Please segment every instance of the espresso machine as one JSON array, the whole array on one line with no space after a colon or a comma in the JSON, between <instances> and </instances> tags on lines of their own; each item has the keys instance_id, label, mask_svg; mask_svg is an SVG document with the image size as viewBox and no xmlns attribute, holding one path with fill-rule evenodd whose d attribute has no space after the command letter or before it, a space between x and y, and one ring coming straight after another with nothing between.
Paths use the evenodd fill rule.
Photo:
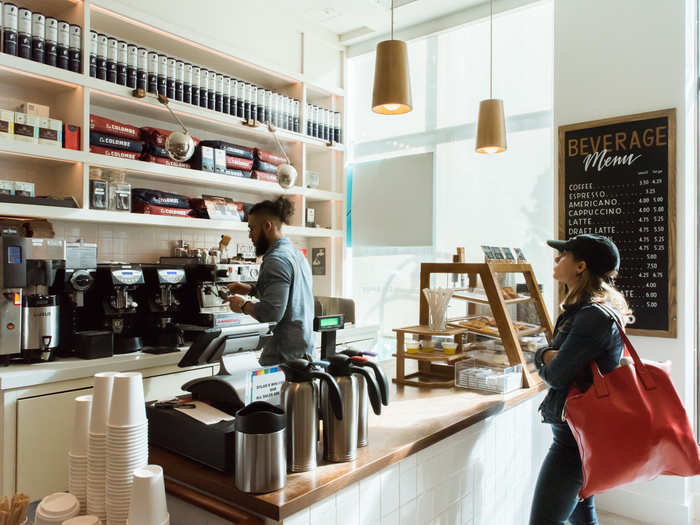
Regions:
<instances>
[{"instance_id":1,"label":"espresso machine","mask_svg":"<svg viewBox=\"0 0 700 525\"><path fill-rule=\"evenodd\" d=\"M178 294L187 282L185 269L181 267L160 265L144 265L142 268L146 286L140 288L138 296L144 315L140 316L144 327L142 331L145 335L146 353L164 353L178 351L178 347L184 345L183 336L183 330L177 325L181 302Z\"/></svg>"},{"instance_id":2,"label":"espresso machine","mask_svg":"<svg viewBox=\"0 0 700 525\"><path fill-rule=\"evenodd\" d=\"M139 324L137 320L138 314L138 303L134 298L134 293L145 283L141 266L137 264L97 264L96 284L88 294L88 301L95 316L91 328L112 330L114 337L114 354L122 354L140 351L143 347L143 343Z\"/></svg>"},{"instance_id":3,"label":"espresso machine","mask_svg":"<svg viewBox=\"0 0 700 525\"><path fill-rule=\"evenodd\" d=\"M81 324L86 315L85 296L95 283L97 268L97 244L79 242L66 242L66 261L65 268L58 271L53 290L59 297L61 315L60 316L60 325L61 343L58 352L60 356L70 356L74 354L76 345L76 333L82 329Z\"/></svg>"},{"instance_id":4,"label":"espresso machine","mask_svg":"<svg viewBox=\"0 0 700 525\"><path fill-rule=\"evenodd\" d=\"M60 344L60 309L58 295L49 292L54 285L57 272L65 267L66 259L66 244L64 240L56 239L25 238L26 267L26 286L22 299L22 315L21 328L22 336L21 353L24 360L28 362L40 362L53 360Z\"/></svg>"}]
</instances>

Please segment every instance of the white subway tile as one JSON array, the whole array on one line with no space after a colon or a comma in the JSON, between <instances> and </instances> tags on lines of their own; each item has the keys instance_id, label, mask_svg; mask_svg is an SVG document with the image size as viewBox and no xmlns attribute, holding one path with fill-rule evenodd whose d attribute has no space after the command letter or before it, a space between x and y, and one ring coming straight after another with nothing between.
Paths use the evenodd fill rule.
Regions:
<instances>
[{"instance_id":1,"label":"white subway tile","mask_svg":"<svg viewBox=\"0 0 700 525\"><path fill-rule=\"evenodd\" d=\"M444 512L438 516L434 523L437 525L461 525L461 509L459 503L456 503L451 506ZM502 522L494 521L494 523L504 523Z\"/></svg>"},{"instance_id":2,"label":"white subway tile","mask_svg":"<svg viewBox=\"0 0 700 525\"><path fill-rule=\"evenodd\" d=\"M461 499L461 515L462 525L465 525L472 522L474 514L474 501L471 494Z\"/></svg>"},{"instance_id":3,"label":"white subway tile","mask_svg":"<svg viewBox=\"0 0 700 525\"><path fill-rule=\"evenodd\" d=\"M391 513L381 518L381 525L399 525L399 510L397 509Z\"/></svg>"},{"instance_id":4,"label":"white subway tile","mask_svg":"<svg viewBox=\"0 0 700 525\"><path fill-rule=\"evenodd\" d=\"M378 473L366 479L360 481L360 493L362 496L360 499L360 524L375 524L379 522L381 517L381 479Z\"/></svg>"},{"instance_id":5,"label":"white subway tile","mask_svg":"<svg viewBox=\"0 0 700 525\"><path fill-rule=\"evenodd\" d=\"M284 525L309 525L310 521L310 510L311 509L307 508L303 510L296 513L288 518L284 519L283 522Z\"/></svg>"},{"instance_id":6,"label":"white subway tile","mask_svg":"<svg viewBox=\"0 0 700 525\"><path fill-rule=\"evenodd\" d=\"M434 514L434 500L433 502L434 495L432 489L418 496L416 501L417 519L417 525L424 525L432 522Z\"/></svg>"},{"instance_id":7,"label":"white subway tile","mask_svg":"<svg viewBox=\"0 0 700 525\"><path fill-rule=\"evenodd\" d=\"M348 506L359 506L359 494L360 484L356 483L338 492L336 496L336 503L338 508Z\"/></svg>"},{"instance_id":8,"label":"white subway tile","mask_svg":"<svg viewBox=\"0 0 700 525\"><path fill-rule=\"evenodd\" d=\"M381 515L384 516L396 510L399 505L399 469L398 465L394 465L381 472Z\"/></svg>"},{"instance_id":9,"label":"white subway tile","mask_svg":"<svg viewBox=\"0 0 700 525\"><path fill-rule=\"evenodd\" d=\"M404 470L415 469L417 465L417 458L416 454L411 454L399 462L400 473L403 473Z\"/></svg>"},{"instance_id":10,"label":"white subway tile","mask_svg":"<svg viewBox=\"0 0 700 525\"><path fill-rule=\"evenodd\" d=\"M417 470L415 466L414 468L403 470L400 469L399 490L399 501L400 505L403 505L416 497L417 493Z\"/></svg>"},{"instance_id":11,"label":"white subway tile","mask_svg":"<svg viewBox=\"0 0 700 525\"><path fill-rule=\"evenodd\" d=\"M336 525L336 502L335 495L334 495L320 502L315 504L310 507L310 519L309 521L310 525Z\"/></svg>"}]
</instances>

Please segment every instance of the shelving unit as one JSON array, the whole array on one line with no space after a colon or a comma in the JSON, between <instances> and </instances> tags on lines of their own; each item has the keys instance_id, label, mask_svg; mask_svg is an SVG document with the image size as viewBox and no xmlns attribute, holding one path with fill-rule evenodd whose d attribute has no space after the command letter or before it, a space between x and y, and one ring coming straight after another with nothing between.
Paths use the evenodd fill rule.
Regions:
<instances>
[{"instance_id":1,"label":"shelving unit","mask_svg":"<svg viewBox=\"0 0 700 525\"><path fill-rule=\"evenodd\" d=\"M469 354L462 349L462 338L468 333L500 339L507 355L510 365L522 364L523 383L527 388L540 382L539 377L531 375L520 345L520 338L537 333L544 333L548 341L553 337L553 326L542 297L532 268L528 263L421 263L419 294L419 326L394 329L397 334L397 372L394 382L399 385L409 385L425 387L442 387L451 386L454 382L454 362L467 358ZM469 289L475 289L478 276L484 287L486 299L473 295L463 295L455 298L477 304L485 304L489 305L497 326L497 332L493 333L459 325L457 321L471 317L467 316L451 320L444 331L433 331L428 327L429 315L429 305L421 290L431 287L431 277L435 274L464 274L468 275ZM436 353L430 354L409 354L405 352L404 345L405 334L416 334L422 339L428 339L434 336L452 336L459 345L457 354L452 356L442 356ZM506 305L521 303L527 300L534 303L541 324L521 330L517 329L508 312ZM496 275L505 273L512 274L522 274L528 287L530 298L504 299L502 290ZM418 372L405 376L405 359L418 359ZM457 289L463 293L468 289Z\"/></svg>"},{"instance_id":2,"label":"shelving unit","mask_svg":"<svg viewBox=\"0 0 700 525\"><path fill-rule=\"evenodd\" d=\"M88 42L90 29L202 65L301 100L300 130L307 129L303 110L306 103L316 103L342 113L344 108L344 89L307 82L303 75L283 71L235 56L201 34L188 34L180 28L170 27L157 18L139 14L134 18L121 7L102 0L33 0L28 7L81 25L83 38L83 70L80 74L0 53L0 108L13 109L24 99L51 106L51 116L81 127L81 152L0 138L0 165L5 179L35 182L37 195L74 196L81 208L71 209L34 205L0 204L0 214L17 217L42 217L50 220L152 226L165 228L248 232L246 223L124 213L89 209L89 170L94 167L125 172L128 180L145 187L196 192L232 197L249 202L288 194L297 208L292 224L285 231L310 253L313 248L326 248L327 275L313 277L320 293L327 295L339 294L341 290L345 205L344 144L327 144L319 139L281 129L275 131L299 175L296 185L286 190L273 183L90 153L89 140L89 115L93 113L137 126L148 125L176 130L166 109L153 97L136 99L130 88L89 77ZM239 118L172 100L169 104L197 138L227 140L247 146L257 146L276 152L277 147L266 125L247 126ZM319 228L306 228L305 223L307 205L317 209ZM321 180L316 188L308 188L305 174L306 170L318 171Z\"/></svg>"}]
</instances>

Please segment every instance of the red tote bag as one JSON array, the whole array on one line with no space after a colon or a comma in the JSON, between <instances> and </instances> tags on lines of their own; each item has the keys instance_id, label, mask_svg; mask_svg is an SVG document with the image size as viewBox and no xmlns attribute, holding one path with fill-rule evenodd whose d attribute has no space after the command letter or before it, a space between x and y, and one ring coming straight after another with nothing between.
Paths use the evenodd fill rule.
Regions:
<instances>
[{"instance_id":1,"label":"red tote bag","mask_svg":"<svg viewBox=\"0 0 700 525\"><path fill-rule=\"evenodd\" d=\"M633 358L633 365L622 365L603 376L595 361L591 362L593 385L583 394L576 384L571 387L567 397L565 408L566 419L577 442L582 462L583 484L578 496L585 498L623 484L651 480L661 475L691 476L700 474L700 452L685 410L670 379L670 362L660 363L642 362L625 333L617 318L613 315L625 345L625 351Z\"/></svg>"}]
</instances>

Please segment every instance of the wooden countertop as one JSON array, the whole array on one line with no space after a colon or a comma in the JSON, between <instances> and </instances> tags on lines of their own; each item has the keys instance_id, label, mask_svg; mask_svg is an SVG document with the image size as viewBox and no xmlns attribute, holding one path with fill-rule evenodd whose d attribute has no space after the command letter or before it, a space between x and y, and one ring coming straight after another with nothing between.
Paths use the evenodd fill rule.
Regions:
<instances>
[{"instance_id":1,"label":"wooden countertop","mask_svg":"<svg viewBox=\"0 0 700 525\"><path fill-rule=\"evenodd\" d=\"M182 486L192 491L187 500L221 516L221 509L210 503L214 500L279 521L388 466L476 423L530 398L546 388L541 384L532 388L519 390L505 396L455 388L429 389L393 386L389 406L382 408L382 416L371 415L369 423L369 446L358 449L357 460L345 463L326 463L320 458L319 468L312 472L288 474L286 486L278 491L261 495L243 493L235 488L233 475L226 475L188 459L157 447L150 447L150 462L163 466L167 479L181 486L177 496L183 497Z\"/></svg>"}]
</instances>

